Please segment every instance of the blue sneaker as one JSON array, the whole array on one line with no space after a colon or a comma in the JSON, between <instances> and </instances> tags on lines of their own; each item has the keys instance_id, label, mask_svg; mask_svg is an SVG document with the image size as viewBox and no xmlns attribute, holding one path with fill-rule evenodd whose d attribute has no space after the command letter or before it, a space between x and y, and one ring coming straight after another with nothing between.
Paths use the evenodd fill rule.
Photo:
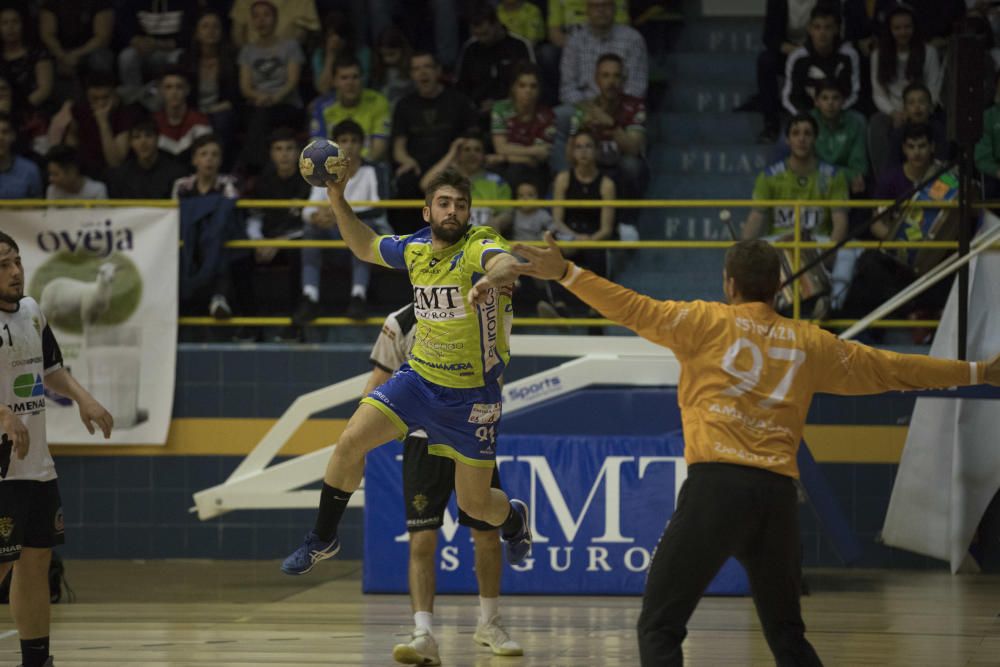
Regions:
<instances>
[{"instance_id":1,"label":"blue sneaker","mask_svg":"<svg viewBox=\"0 0 1000 667\"><path fill-rule=\"evenodd\" d=\"M529 519L529 511L527 506L523 501L516 499L511 499L510 503L513 509L521 516L523 523L523 529L509 539L505 537L507 560L512 565L518 564L530 555L531 550L532 538Z\"/></svg>"},{"instance_id":2,"label":"blue sneaker","mask_svg":"<svg viewBox=\"0 0 1000 667\"><path fill-rule=\"evenodd\" d=\"M281 566L283 572L290 575L302 575L308 573L318 562L335 556L340 550L339 538L335 536L328 542L321 540L314 531L310 531L305 537L303 544L284 560Z\"/></svg>"}]
</instances>

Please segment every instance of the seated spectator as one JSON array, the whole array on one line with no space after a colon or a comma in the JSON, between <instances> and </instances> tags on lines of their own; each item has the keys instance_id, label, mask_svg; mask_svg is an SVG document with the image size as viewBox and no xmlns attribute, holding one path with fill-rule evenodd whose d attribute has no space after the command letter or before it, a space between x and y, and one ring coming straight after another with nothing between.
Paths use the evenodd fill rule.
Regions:
<instances>
[{"instance_id":1,"label":"seated spectator","mask_svg":"<svg viewBox=\"0 0 1000 667\"><path fill-rule=\"evenodd\" d=\"M389 103L390 109L394 110L397 102L405 96L413 91L413 82L410 76L409 66L412 49L403 32L396 26L391 26L380 34L375 45L370 87L384 94Z\"/></svg>"},{"instance_id":2,"label":"seated spectator","mask_svg":"<svg viewBox=\"0 0 1000 667\"><path fill-rule=\"evenodd\" d=\"M544 19L540 8L532 2L527 0L500 0L496 8L498 18L507 30L526 39L533 46L538 44L544 40L546 36Z\"/></svg>"},{"instance_id":3,"label":"seated spectator","mask_svg":"<svg viewBox=\"0 0 1000 667\"><path fill-rule=\"evenodd\" d=\"M339 146L342 152L350 161L345 197L351 201L377 201L382 199L376 171L371 165L364 164L360 158L364 137L362 128L353 120L346 120L332 128L331 137ZM304 248L302 252L301 300L291 319L296 326L305 326L320 315L320 290L323 256L321 248ZM327 204L327 189L314 187L309 198L319 205L302 210L302 218L305 222L304 237L308 240L337 240L341 238L333 211ZM338 252L338 256L345 258L349 255L351 268L351 287L346 316L353 319L364 319L367 309L367 293L371 277L371 265L355 257L353 253ZM354 211L359 219L380 234L392 233L382 209L355 206Z\"/></svg>"},{"instance_id":4,"label":"seated spectator","mask_svg":"<svg viewBox=\"0 0 1000 667\"><path fill-rule=\"evenodd\" d=\"M830 78L818 84L816 91L815 106L810 113L817 122L819 131L816 142L816 152L819 159L838 168L844 175L852 195L862 195L866 190L866 178L868 170L865 119L861 114L853 110L844 110L843 105L844 96L839 83Z\"/></svg>"},{"instance_id":5,"label":"seated spectator","mask_svg":"<svg viewBox=\"0 0 1000 667\"><path fill-rule=\"evenodd\" d=\"M371 22L371 35L380 36L394 22L406 29L409 41L417 51L424 51L432 48L436 62L449 71L453 71L459 51L459 29L460 3L456 0L366 0L368 16Z\"/></svg>"},{"instance_id":6,"label":"seated spectator","mask_svg":"<svg viewBox=\"0 0 1000 667\"><path fill-rule=\"evenodd\" d=\"M1000 73L998 73L994 82L995 95L994 104L984 112L983 129L983 135L975 147L975 162L977 170L982 174L984 185L984 198L988 200L995 200L1000 198Z\"/></svg>"},{"instance_id":7,"label":"seated spectator","mask_svg":"<svg viewBox=\"0 0 1000 667\"><path fill-rule=\"evenodd\" d=\"M230 302L238 303L246 292L233 290L233 266L238 270L246 267L246 255L228 251L222 246L226 241L237 238L241 235L236 223L235 201L239 196L235 177L220 173L223 157L222 147L218 137L210 134L199 137L192 146L192 162L195 172L174 182L172 197L180 200L181 220L181 236L184 241L181 258L181 313L195 312L207 303L209 315L217 319L227 319L234 313ZM231 203L223 207L220 199Z\"/></svg>"},{"instance_id":8,"label":"seated spectator","mask_svg":"<svg viewBox=\"0 0 1000 667\"><path fill-rule=\"evenodd\" d=\"M498 162L496 168L502 172L508 182L516 183L528 180L535 182L548 182L548 171L547 164L552 152L552 146L555 136L554 114L550 108L540 105L540 73L538 67L531 63L521 63L515 69L509 97L494 104L491 116L491 126L492 140Z\"/></svg>"},{"instance_id":9,"label":"seated spectator","mask_svg":"<svg viewBox=\"0 0 1000 667\"><path fill-rule=\"evenodd\" d=\"M875 195L877 199L906 200L894 213L873 223L870 229L877 239L907 241L936 240L956 240L958 231L958 210L952 209L920 208L908 205L909 201L952 201L958 196L958 177L953 171L945 172L931 182L926 182L941 166L934 158L934 144L932 131L928 125L907 125L904 130L903 151L906 159L901 166L892 167L880 176ZM843 306L843 316L854 318L866 315L944 259L952 250L910 248L891 251L866 250L858 260L856 279ZM922 320L940 314L951 288L951 281L942 281L900 309L894 317L915 314Z\"/></svg>"},{"instance_id":10,"label":"seated spectator","mask_svg":"<svg viewBox=\"0 0 1000 667\"><path fill-rule=\"evenodd\" d=\"M848 199L848 187L844 174L831 165L818 159L815 149L818 126L816 119L808 114L799 114L790 121L786 133L791 153L787 159L771 165L758 175L751 198L762 203L775 200L829 200L839 203ZM828 314L831 306L839 306L850 281L851 271L856 253L840 250L828 268L833 268L832 287L830 278L820 266L807 277L812 281L810 289L804 289L804 298L815 297L813 305L813 318L823 318ZM751 239L763 237L783 240L793 238L795 223L794 207L762 207L753 208L743 229L743 239ZM800 223L803 239L840 241L848 234L848 217L845 208L803 207L800 211ZM802 253L807 261L815 253ZM786 295L782 308L790 306Z\"/></svg>"},{"instance_id":11,"label":"seated spectator","mask_svg":"<svg viewBox=\"0 0 1000 667\"><path fill-rule=\"evenodd\" d=\"M513 215L509 209L504 209L476 206L476 202L483 200L511 200L512 192L508 183L499 175L485 169L487 163L484 140L478 132L472 131L453 141L448 153L422 176L420 184L425 193L430 183L439 175L449 169L454 169L465 176L470 180L473 206L471 210L470 224L490 226L503 233L510 227Z\"/></svg>"},{"instance_id":12,"label":"seated spectator","mask_svg":"<svg viewBox=\"0 0 1000 667\"><path fill-rule=\"evenodd\" d=\"M419 184L421 175L447 154L452 142L466 131L477 128L476 110L471 100L453 88L444 86L440 80L441 70L433 55L426 52L418 52L410 58L410 71L416 90L400 100L395 109L392 122L392 147L396 181L395 196L399 198L423 198L423 192ZM400 234L415 231L424 224L409 211L402 211L397 215L393 215L393 229Z\"/></svg>"},{"instance_id":13,"label":"seated spectator","mask_svg":"<svg viewBox=\"0 0 1000 667\"><path fill-rule=\"evenodd\" d=\"M212 133L212 129L208 117L188 105L190 86L186 75L182 70L174 69L163 74L159 83L159 90L162 101L162 110L155 113L153 117L157 125L159 136L159 148L182 162L189 162L191 145L197 137Z\"/></svg>"},{"instance_id":14,"label":"seated spectator","mask_svg":"<svg viewBox=\"0 0 1000 667\"><path fill-rule=\"evenodd\" d=\"M64 107L63 113L69 112L71 120L62 141L57 140L53 143L64 143L77 148L81 170L89 176L102 177L106 168L114 168L123 163L128 153L128 130L141 116L141 110L131 105L124 105L116 93L113 75L101 72L93 72L85 83L84 98ZM57 120L53 119L52 126L58 126Z\"/></svg>"},{"instance_id":15,"label":"seated spectator","mask_svg":"<svg viewBox=\"0 0 1000 667\"><path fill-rule=\"evenodd\" d=\"M791 53L787 59L783 100L783 106L792 115L808 112L813 108L817 85L825 79L835 80L846 96L842 106L846 109L852 108L858 100L861 75L858 55L851 44L840 40L840 20L837 7L821 4L811 10L805 44ZM775 118L766 122L773 126Z\"/></svg>"},{"instance_id":16,"label":"seated spectator","mask_svg":"<svg viewBox=\"0 0 1000 667\"><path fill-rule=\"evenodd\" d=\"M878 112L869 120L870 152L876 172L886 168L885 155L892 155L887 141L894 129L899 129L907 122L903 94L911 83L922 83L931 94L931 111L939 104L942 81L942 69L936 48L925 43L923 38L915 29L915 18L912 10L904 5L898 5L890 11L876 50L871 54L871 79L873 90L873 102Z\"/></svg>"},{"instance_id":17,"label":"seated spectator","mask_svg":"<svg viewBox=\"0 0 1000 667\"><path fill-rule=\"evenodd\" d=\"M171 197L178 199L197 195L218 194L230 199L237 199L240 195L237 185L237 180L234 176L220 173L223 157L221 144L215 135L209 134L198 138L192 143L191 162L196 172L176 180L173 185Z\"/></svg>"},{"instance_id":18,"label":"seated spectator","mask_svg":"<svg viewBox=\"0 0 1000 667\"><path fill-rule=\"evenodd\" d=\"M614 200L616 196L614 181L600 172L596 161L597 149L597 139L584 128L569 140L570 151L569 170L557 173L552 188L554 200ZM609 205L600 208L552 206L553 227L557 237L564 240L583 241L603 241L613 239L615 232L615 216L613 206ZM604 249L583 249L565 253L575 263L608 278L608 251ZM553 286L554 301L553 305L557 315L572 316L582 316L594 313L587 306L561 287ZM544 316L550 316L555 313L544 307L539 312Z\"/></svg>"},{"instance_id":19,"label":"seated spectator","mask_svg":"<svg viewBox=\"0 0 1000 667\"><path fill-rule=\"evenodd\" d=\"M148 0L144 3L130 3L129 11L119 13L118 18L125 22L121 33L130 36L129 45L118 54L119 78L121 86L119 93L127 102L139 102L146 90L145 84L158 78L167 67L177 63L182 54L181 41L185 39L181 33L186 25L185 9L174 4L170 5L159 0ZM145 103L155 109L155 96L146 95Z\"/></svg>"},{"instance_id":20,"label":"seated spectator","mask_svg":"<svg viewBox=\"0 0 1000 667\"><path fill-rule=\"evenodd\" d=\"M110 171L107 180L110 198L125 199L171 199L174 182L187 174L186 168L179 162L158 148L159 133L156 122L151 117L137 122L129 131L129 140L130 154L122 165Z\"/></svg>"},{"instance_id":21,"label":"seated spectator","mask_svg":"<svg viewBox=\"0 0 1000 667\"><path fill-rule=\"evenodd\" d=\"M336 64L346 59L356 61L360 67L362 84L367 86L371 64L371 51L366 45L359 44L353 24L343 12L333 11L325 16L323 22L323 41L321 46L314 51L311 60L315 90L322 96L333 91Z\"/></svg>"},{"instance_id":22,"label":"seated spectator","mask_svg":"<svg viewBox=\"0 0 1000 667\"><path fill-rule=\"evenodd\" d=\"M810 13L817 4L817 0L767 0L763 37L764 50L758 55L756 66L757 90L756 105L748 104L740 110L748 110L754 106L761 112L764 120L764 127L757 140L762 143L774 143L779 136L781 103L780 80L786 69L786 62L789 55L805 43Z\"/></svg>"},{"instance_id":23,"label":"seated spectator","mask_svg":"<svg viewBox=\"0 0 1000 667\"><path fill-rule=\"evenodd\" d=\"M198 16L191 45L180 60L180 69L188 73L198 111L209 117L213 131L221 140L226 151L232 150L236 123L236 109L239 99L239 72L235 56L229 41L223 33L222 15L208 9Z\"/></svg>"},{"instance_id":24,"label":"seated spectator","mask_svg":"<svg viewBox=\"0 0 1000 667\"><path fill-rule=\"evenodd\" d=\"M239 53L240 77L240 88L248 106L247 138L241 157L242 162L252 172L258 172L265 162L267 136L274 127L300 128L302 116L302 101L298 91L300 74L305 55L296 40L279 37L276 31L279 14L277 6L268 0L258 0L252 3L252 19L257 39L244 45Z\"/></svg>"},{"instance_id":25,"label":"seated spectator","mask_svg":"<svg viewBox=\"0 0 1000 667\"><path fill-rule=\"evenodd\" d=\"M594 76L598 59L605 53L614 53L620 57L624 66L625 83L624 93L633 97L645 98L648 82L648 55L644 39L636 30L628 26L615 23L615 0L587 0L587 25L575 31L568 38L561 58L560 103L571 106L600 94Z\"/></svg>"},{"instance_id":26,"label":"seated spectator","mask_svg":"<svg viewBox=\"0 0 1000 667\"><path fill-rule=\"evenodd\" d=\"M39 32L41 41L55 60L57 76L71 81L78 76L96 72L113 74L115 57L110 47L114 29L115 18L111 0L43 0L39 12Z\"/></svg>"},{"instance_id":27,"label":"seated spectator","mask_svg":"<svg viewBox=\"0 0 1000 667\"><path fill-rule=\"evenodd\" d=\"M299 292L301 265L299 248L283 249L271 247L254 248L254 263L258 276L267 267L267 281L244 281L244 285L254 293L252 301L256 304L255 315L289 314ZM258 178L248 196L254 199L308 199L313 188L299 175L298 162L300 147L295 135L290 129L278 129L269 138L270 163ZM264 208L253 210L247 221L247 237L251 239L296 239L303 237L303 221L299 208ZM299 334L292 328L285 328L278 331L274 339L280 341L299 340ZM261 297L264 286L277 280L280 284L270 299ZM276 278L272 274L276 270L282 274Z\"/></svg>"},{"instance_id":28,"label":"seated spectator","mask_svg":"<svg viewBox=\"0 0 1000 667\"><path fill-rule=\"evenodd\" d=\"M327 137L329 130L345 120L350 119L358 123L365 132L366 142L362 155L367 161L380 162L387 158L390 132L390 114L388 100L380 93L371 89L363 88L361 66L353 56L345 55L336 64L333 77L334 93L314 101L310 130L312 136Z\"/></svg>"},{"instance_id":29,"label":"seated spectator","mask_svg":"<svg viewBox=\"0 0 1000 667\"><path fill-rule=\"evenodd\" d=\"M30 31L26 31L24 10L15 6L7 6L0 10L0 41L2 45L0 63L0 74L9 84L12 90L14 107L23 121L30 121L32 117L51 112L53 106L51 98L53 90L54 75L53 58L46 50L29 39Z\"/></svg>"},{"instance_id":30,"label":"seated spectator","mask_svg":"<svg viewBox=\"0 0 1000 667\"><path fill-rule=\"evenodd\" d=\"M548 281L540 280L526 276L520 276L517 280L513 295L515 314L522 315L528 313L537 314L542 317L559 317L559 313L554 306L555 299ZM545 232L553 229L553 220L550 211L541 207L522 207L514 209L512 229L509 238L515 241L541 241ZM515 196L517 200L541 200L540 189L536 182L526 180L515 185Z\"/></svg>"},{"instance_id":31,"label":"seated spectator","mask_svg":"<svg viewBox=\"0 0 1000 667\"><path fill-rule=\"evenodd\" d=\"M494 103L507 96L513 79L514 67L522 61L533 61L533 54L530 43L522 37L510 34L499 20L495 9L485 2L479 2L473 8L469 16L470 38L463 46L459 56L457 87L471 98L478 108L481 116L488 118Z\"/></svg>"},{"instance_id":32,"label":"seated spectator","mask_svg":"<svg viewBox=\"0 0 1000 667\"><path fill-rule=\"evenodd\" d=\"M13 122L9 114L0 112L0 199L42 198L42 184L40 172L36 164L30 160L15 154L13 150L16 132Z\"/></svg>"},{"instance_id":33,"label":"seated spectator","mask_svg":"<svg viewBox=\"0 0 1000 667\"><path fill-rule=\"evenodd\" d=\"M67 199L108 199L107 186L102 182L93 180L83 175L80 171L76 150L68 146L55 146L47 153L46 160L49 185L46 190L46 199L52 200Z\"/></svg>"},{"instance_id":34,"label":"seated spectator","mask_svg":"<svg viewBox=\"0 0 1000 667\"><path fill-rule=\"evenodd\" d=\"M886 136L883 129L886 124L876 130L883 134L875 134L876 128L870 129L868 139L874 173L878 175L902 163L902 136L906 125L929 125L933 134L936 159L943 160L948 159L950 143L947 138L945 124L940 115L932 115L933 108L931 95L927 87L921 83L910 83L904 91L903 96L904 124L898 127L892 127Z\"/></svg>"},{"instance_id":35,"label":"seated spectator","mask_svg":"<svg viewBox=\"0 0 1000 667\"><path fill-rule=\"evenodd\" d=\"M280 41L293 40L303 45L310 33L319 32L320 26L315 0L281 0L280 5L281 10L276 19L273 36ZM253 18L253 10L258 3L263 2L278 7L274 0L234 0L230 12L232 38L235 45L239 47L271 39L271 34L262 29Z\"/></svg>"},{"instance_id":36,"label":"seated spectator","mask_svg":"<svg viewBox=\"0 0 1000 667\"><path fill-rule=\"evenodd\" d=\"M597 140L597 166L609 172L616 182L616 191L626 198L634 198L642 195L648 182L649 169L644 156L646 143L645 122L646 114L644 101L623 92L626 83L623 62L615 53L602 54L596 64L594 77L599 93L595 98L579 103L570 124L570 135L585 129Z\"/></svg>"}]
</instances>

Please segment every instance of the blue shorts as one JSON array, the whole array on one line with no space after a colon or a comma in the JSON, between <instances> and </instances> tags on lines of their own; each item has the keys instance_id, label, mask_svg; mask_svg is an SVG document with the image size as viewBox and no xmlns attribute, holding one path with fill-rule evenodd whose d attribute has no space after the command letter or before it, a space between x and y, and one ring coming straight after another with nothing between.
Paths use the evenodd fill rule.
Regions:
<instances>
[{"instance_id":1,"label":"blue shorts","mask_svg":"<svg viewBox=\"0 0 1000 667\"><path fill-rule=\"evenodd\" d=\"M411 431L422 429L427 432L429 453L447 457L472 466L490 468L495 465L497 431L501 413L501 387L497 384L475 388L453 388L441 386L427 381L406 363L384 383L361 401L376 408L388 417L400 430L399 440L403 440Z\"/></svg>"}]
</instances>

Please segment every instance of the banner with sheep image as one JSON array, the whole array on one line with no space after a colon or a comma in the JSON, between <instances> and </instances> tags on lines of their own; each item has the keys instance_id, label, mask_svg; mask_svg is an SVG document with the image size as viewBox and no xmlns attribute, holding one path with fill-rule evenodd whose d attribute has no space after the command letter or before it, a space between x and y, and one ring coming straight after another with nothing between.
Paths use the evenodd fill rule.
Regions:
<instances>
[{"instance_id":1,"label":"banner with sheep image","mask_svg":"<svg viewBox=\"0 0 1000 667\"><path fill-rule=\"evenodd\" d=\"M52 209L41 211L7 211L1 227L18 242L26 276L25 293L37 300L62 350L65 367L114 415L115 429L110 441L90 435L82 426L76 407L66 399L46 390L47 431L50 444L165 444L171 419L175 379L178 281L178 214L176 209L139 208L85 209Z\"/></svg>"}]
</instances>

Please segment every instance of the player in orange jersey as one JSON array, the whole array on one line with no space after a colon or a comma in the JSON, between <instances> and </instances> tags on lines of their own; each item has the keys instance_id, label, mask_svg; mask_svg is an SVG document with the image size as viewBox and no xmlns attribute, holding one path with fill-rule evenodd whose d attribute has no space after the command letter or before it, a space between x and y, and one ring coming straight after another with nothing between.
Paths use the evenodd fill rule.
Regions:
<instances>
[{"instance_id":1,"label":"player in orange jersey","mask_svg":"<svg viewBox=\"0 0 1000 667\"><path fill-rule=\"evenodd\" d=\"M780 282L780 259L776 250L763 241L741 241L727 252L723 274L724 290L729 303L658 301L618 285L564 260L550 233L547 248L515 246L515 251L527 260L518 271L533 277L556 280L604 316L673 351L682 367L678 391L689 471L679 495L677 507L659 543L650 567L637 631L643 667L682 665L686 624L707 586L728 557L735 556L748 572L754 602L770 648L778 665L812 666L822 664L806 637L800 609L800 554L797 497L793 480L798 477L796 455L812 395L817 392L853 395L986 383L1000 385L1000 354L985 362L964 362L893 353L842 340L810 323L782 318L772 307Z\"/></svg>"}]
</instances>

